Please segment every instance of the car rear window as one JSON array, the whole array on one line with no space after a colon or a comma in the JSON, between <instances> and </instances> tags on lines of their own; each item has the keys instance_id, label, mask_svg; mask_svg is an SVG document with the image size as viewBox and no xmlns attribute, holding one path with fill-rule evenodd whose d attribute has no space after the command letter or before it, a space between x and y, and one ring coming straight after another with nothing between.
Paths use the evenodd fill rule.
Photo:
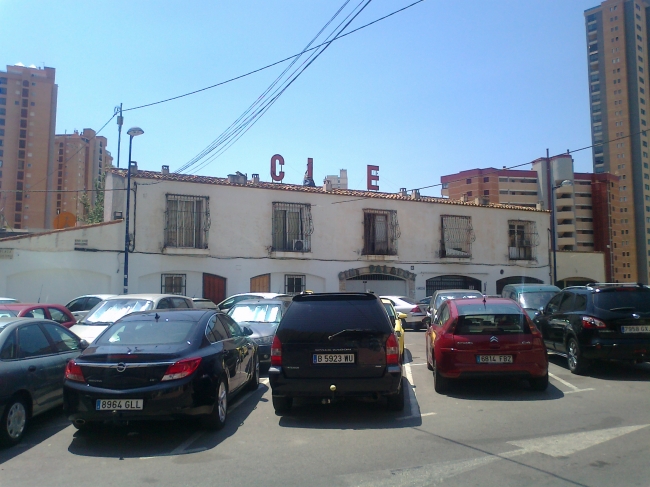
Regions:
<instances>
[{"instance_id":1,"label":"car rear window","mask_svg":"<svg viewBox=\"0 0 650 487\"><path fill-rule=\"evenodd\" d=\"M540 291L538 292L524 292L520 294L519 298L519 302L523 308L537 309L545 307L548 302L558 293L555 291Z\"/></svg>"},{"instance_id":2,"label":"car rear window","mask_svg":"<svg viewBox=\"0 0 650 487\"><path fill-rule=\"evenodd\" d=\"M282 320L278 331L289 329L302 332L333 333L348 329L368 330L388 333L392 332L392 327L385 312L382 308L382 304L376 299L362 295L356 296L330 298L324 295L301 300L295 299L287 311Z\"/></svg>"},{"instance_id":3,"label":"car rear window","mask_svg":"<svg viewBox=\"0 0 650 487\"><path fill-rule=\"evenodd\" d=\"M611 291L598 292L594 294L594 306L601 309L615 311L619 310L624 311L650 312L650 289L644 289L624 288Z\"/></svg>"},{"instance_id":4,"label":"car rear window","mask_svg":"<svg viewBox=\"0 0 650 487\"><path fill-rule=\"evenodd\" d=\"M436 309L440 307L444 300L451 299L460 299L482 297L482 294L479 292L473 292L469 291L467 292L461 292L440 294L437 296L434 304Z\"/></svg>"},{"instance_id":5,"label":"car rear window","mask_svg":"<svg viewBox=\"0 0 650 487\"><path fill-rule=\"evenodd\" d=\"M97 345L164 345L186 343L189 339L196 322L190 321L160 320L162 321L126 321L112 325L96 342Z\"/></svg>"},{"instance_id":6,"label":"car rear window","mask_svg":"<svg viewBox=\"0 0 650 487\"><path fill-rule=\"evenodd\" d=\"M492 334L515 334L530 333L530 329L524 314L516 307L505 304L487 304L458 305L458 311L459 317L453 333L459 335Z\"/></svg>"}]
</instances>

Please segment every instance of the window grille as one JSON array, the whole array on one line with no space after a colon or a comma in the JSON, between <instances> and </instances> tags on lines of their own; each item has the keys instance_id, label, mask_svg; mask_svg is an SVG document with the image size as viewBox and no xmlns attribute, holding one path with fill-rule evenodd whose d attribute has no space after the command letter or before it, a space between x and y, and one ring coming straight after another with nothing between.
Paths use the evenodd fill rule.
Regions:
<instances>
[{"instance_id":1,"label":"window grille","mask_svg":"<svg viewBox=\"0 0 650 487\"><path fill-rule=\"evenodd\" d=\"M165 247L193 248L202 249L208 248L208 232L210 227L209 198L201 196L166 194L166 208Z\"/></svg>"},{"instance_id":2,"label":"window grille","mask_svg":"<svg viewBox=\"0 0 650 487\"><path fill-rule=\"evenodd\" d=\"M161 274L161 293L166 294L174 294L185 295L186 285L186 274Z\"/></svg>"},{"instance_id":3,"label":"window grille","mask_svg":"<svg viewBox=\"0 0 650 487\"><path fill-rule=\"evenodd\" d=\"M397 241L401 235L399 225L397 218L397 211L393 210L386 210L364 209L364 244L363 255L397 255Z\"/></svg>"},{"instance_id":4,"label":"window grille","mask_svg":"<svg viewBox=\"0 0 650 487\"><path fill-rule=\"evenodd\" d=\"M471 258L471 245L475 240L475 236L471 222L471 217L447 215L441 215L441 222L442 236L441 240L440 257Z\"/></svg>"},{"instance_id":5,"label":"window grille","mask_svg":"<svg viewBox=\"0 0 650 487\"><path fill-rule=\"evenodd\" d=\"M535 255L534 250L539 244L539 237L536 230L535 222L529 221L510 220L508 223L508 245L509 259L514 260L535 260Z\"/></svg>"},{"instance_id":6,"label":"window grille","mask_svg":"<svg viewBox=\"0 0 650 487\"><path fill-rule=\"evenodd\" d=\"M291 295L295 295L301 293L305 291L305 275L285 275L285 294Z\"/></svg>"},{"instance_id":7,"label":"window grille","mask_svg":"<svg viewBox=\"0 0 650 487\"><path fill-rule=\"evenodd\" d=\"M273 209L272 234L272 251L278 251L301 252L311 252L311 236L313 232L313 223L311 215L311 204L305 204L273 202Z\"/></svg>"}]
</instances>

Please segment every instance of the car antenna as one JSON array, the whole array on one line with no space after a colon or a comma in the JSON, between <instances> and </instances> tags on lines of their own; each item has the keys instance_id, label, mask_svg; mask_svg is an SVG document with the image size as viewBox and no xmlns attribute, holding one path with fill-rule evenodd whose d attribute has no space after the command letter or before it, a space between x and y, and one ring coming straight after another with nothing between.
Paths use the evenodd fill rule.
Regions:
<instances>
[{"instance_id":1,"label":"car antenna","mask_svg":"<svg viewBox=\"0 0 650 487\"><path fill-rule=\"evenodd\" d=\"M486 305L486 298L484 294L483 299L483 303L485 307Z\"/></svg>"}]
</instances>

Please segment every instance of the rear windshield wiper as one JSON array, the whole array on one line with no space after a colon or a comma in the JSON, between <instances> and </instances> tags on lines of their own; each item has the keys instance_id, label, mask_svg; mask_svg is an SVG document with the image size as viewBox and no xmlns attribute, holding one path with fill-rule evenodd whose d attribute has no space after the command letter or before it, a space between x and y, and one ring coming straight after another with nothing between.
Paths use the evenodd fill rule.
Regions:
<instances>
[{"instance_id":1,"label":"rear windshield wiper","mask_svg":"<svg viewBox=\"0 0 650 487\"><path fill-rule=\"evenodd\" d=\"M634 307L619 307L615 308L611 308L609 311L634 311L637 309Z\"/></svg>"},{"instance_id":2,"label":"rear windshield wiper","mask_svg":"<svg viewBox=\"0 0 650 487\"><path fill-rule=\"evenodd\" d=\"M367 329L345 329L329 336L328 339L331 340L338 335L345 333L366 332L373 332L377 330Z\"/></svg>"}]
</instances>

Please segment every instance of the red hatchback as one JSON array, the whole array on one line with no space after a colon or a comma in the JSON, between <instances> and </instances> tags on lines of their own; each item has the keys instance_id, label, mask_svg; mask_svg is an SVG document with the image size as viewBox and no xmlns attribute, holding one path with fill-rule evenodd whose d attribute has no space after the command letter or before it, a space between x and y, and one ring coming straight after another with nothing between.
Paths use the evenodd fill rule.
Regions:
<instances>
[{"instance_id":1,"label":"red hatchback","mask_svg":"<svg viewBox=\"0 0 650 487\"><path fill-rule=\"evenodd\" d=\"M57 304L48 304L38 303L34 304L24 303L8 304L0 305L0 317L30 317L44 319L49 319L61 324L64 327L69 328L76 323L76 319L65 306Z\"/></svg>"},{"instance_id":2,"label":"red hatchback","mask_svg":"<svg viewBox=\"0 0 650 487\"><path fill-rule=\"evenodd\" d=\"M548 363L547 352L541 334L525 312L517 303L509 299L487 297L444 301L426 334L426 348L428 369L433 370L435 391L442 394L447 390L451 379L506 377L527 379L534 390L545 391L548 385Z\"/></svg>"}]
</instances>

